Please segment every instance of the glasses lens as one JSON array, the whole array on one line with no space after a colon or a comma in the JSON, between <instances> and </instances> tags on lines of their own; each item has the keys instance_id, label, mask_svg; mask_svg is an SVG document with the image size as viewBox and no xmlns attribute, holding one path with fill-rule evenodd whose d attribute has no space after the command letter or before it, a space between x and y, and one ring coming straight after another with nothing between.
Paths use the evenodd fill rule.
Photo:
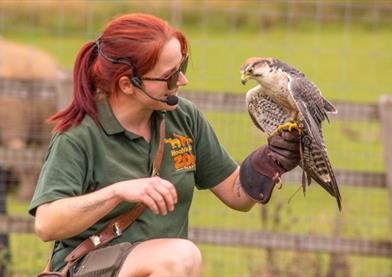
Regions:
<instances>
[{"instance_id":1,"label":"glasses lens","mask_svg":"<svg viewBox=\"0 0 392 277\"><path fill-rule=\"evenodd\" d=\"M188 56L186 56L184 60L182 62L178 70L171 75L167 81L168 88L169 90L173 89L177 87L177 84L180 73L181 71L184 75L186 73L188 62Z\"/></svg>"},{"instance_id":2,"label":"glasses lens","mask_svg":"<svg viewBox=\"0 0 392 277\"><path fill-rule=\"evenodd\" d=\"M167 81L167 85L169 90L171 90L177 87L177 84L180 72L178 69L177 71L172 74L174 75L171 75Z\"/></svg>"},{"instance_id":3,"label":"glasses lens","mask_svg":"<svg viewBox=\"0 0 392 277\"><path fill-rule=\"evenodd\" d=\"M188 57L190 56L186 56L182 63L181 63L180 67L180 71L184 74L186 74L188 63Z\"/></svg>"}]
</instances>

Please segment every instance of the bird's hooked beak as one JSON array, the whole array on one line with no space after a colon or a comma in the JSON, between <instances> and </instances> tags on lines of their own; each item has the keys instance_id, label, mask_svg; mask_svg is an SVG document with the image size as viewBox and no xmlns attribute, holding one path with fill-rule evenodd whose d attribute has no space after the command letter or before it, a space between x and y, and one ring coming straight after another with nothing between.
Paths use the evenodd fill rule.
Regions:
<instances>
[{"instance_id":1,"label":"bird's hooked beak","mask_svg":"<svg viewBox=\"0 0 392 277\"><path fill-rule=\"evenodd\" d=\"M242 85L245 85L247 82L251 77L248 73L247 75L247 72L242 72L241 75L241 81Z\"/></svg>"}]
</instances>

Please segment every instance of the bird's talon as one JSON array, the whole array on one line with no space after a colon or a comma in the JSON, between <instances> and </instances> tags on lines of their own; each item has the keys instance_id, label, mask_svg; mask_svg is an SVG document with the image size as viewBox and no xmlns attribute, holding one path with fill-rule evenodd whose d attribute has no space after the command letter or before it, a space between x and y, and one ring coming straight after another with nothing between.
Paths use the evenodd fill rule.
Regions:
<instances>
[{"instance_id":1,"label":"bird's talon","mask_svg":"<svg viewBox=\"0 0 392 277\"><path fill-rule=\"evenodd\" d=\"M272 137L281 131L285 129L286 129L290 132L292 132L293 129L298 131L298 132L301 136L301 129L303 128L303 124L301 123L298 124L292 121L293 122L288 122L284 124L278 126L271 134Z\"/></svg>"}]
</instances>

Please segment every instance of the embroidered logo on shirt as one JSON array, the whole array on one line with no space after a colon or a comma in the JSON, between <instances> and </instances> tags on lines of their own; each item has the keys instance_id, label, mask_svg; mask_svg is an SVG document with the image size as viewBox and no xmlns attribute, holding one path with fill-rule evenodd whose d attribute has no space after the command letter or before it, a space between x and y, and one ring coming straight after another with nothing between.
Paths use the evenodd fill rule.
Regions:
<instances>
[{"instance_id":1,"label":"embroidered logo on shirt","mask_svg":"<svg viewBox=\"0 0 392 277\"><path fill-rule=\"evenodd\" d=\"M191 138L181 135L174 133L172 138L165 138L164 141L165 143L170 145L171 149L170 153L174 160L175 164L175 169L178 170L185 169L189 169L195 167L195 163L196 161L195 157L192 153L192 145L193 141Z\"/></svg>"}]
</instances>

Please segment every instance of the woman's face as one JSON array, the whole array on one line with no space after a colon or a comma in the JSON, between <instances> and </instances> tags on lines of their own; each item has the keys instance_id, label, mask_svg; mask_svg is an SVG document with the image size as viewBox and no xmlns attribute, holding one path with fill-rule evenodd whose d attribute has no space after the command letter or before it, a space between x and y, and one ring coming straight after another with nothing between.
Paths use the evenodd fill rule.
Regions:
<instances>
[{"instance_id":1,"label":"woman's face","mask_svg":"<svg viewBox=\"0 0 392 277\"><path fill-rule=\"evenodd\" d=\"M167 79L178 71L182 62L184 61L181 51L181 46L179 42L176 38L171 38L163 47L161 53L154 68L142 76L140 77L143 81L144 89L147 93L151 94L153 97L165 100L170 95L177 95L178 93L179 87L186 85L188 81L183 72L179 71L178 78L175 88L169 89L167 81L151 80L146 80L143 78L152 79ZM167 105L166 103L154 100L143 94L146 99L153 109L158 109L173 110L176 106Z\"/></svg>"}]
</instances>

